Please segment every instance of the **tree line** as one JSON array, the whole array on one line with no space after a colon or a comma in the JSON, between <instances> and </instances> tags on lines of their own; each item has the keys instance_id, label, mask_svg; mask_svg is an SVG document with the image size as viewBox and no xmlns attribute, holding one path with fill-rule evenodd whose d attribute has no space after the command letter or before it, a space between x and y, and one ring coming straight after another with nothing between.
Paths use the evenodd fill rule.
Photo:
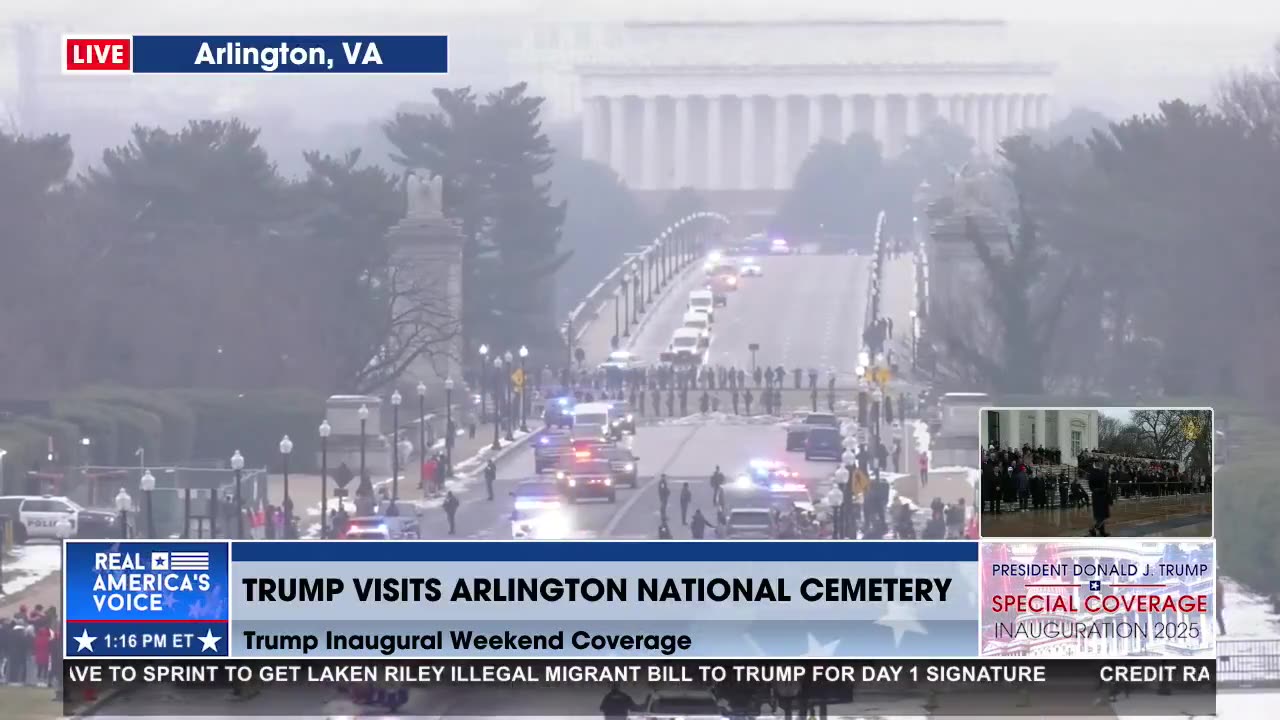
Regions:
<instances>
[{"instance_id":1,"label":"tree line","mask_svg":"<svg viewBox=\"0 0 1280 720\"><path fill-rule=\"evenodd\" d=\"M101 382L147 387L307 388L322 392L372 392L384 388L415 358L449 353L460 336L467 345L522 345L558 358L556 279L576 249L594 257L587 288L627 250L646 239L659 220L644 213L611 171L571 156L557 169L556 150L540 123L541 102L520 83L481 97L469 89L434 90L432 106L398 113L380 126L393 152L389 158L367 158L359 149L305 152L302 176L286 177L260 141L259 130L237 119L193 120L178 128L135 126L124 143L107 149L87 170L75 173L69 135L0 136L0 251L0 361L5 365L0 394L30 396ZM386 232L405 215L404 174L444 177L444 214L456 223L464 239L462 317L451 317L442 289L397 269ZM551 178L564 181L553 192Z\"/></svg>"}]
</instances>

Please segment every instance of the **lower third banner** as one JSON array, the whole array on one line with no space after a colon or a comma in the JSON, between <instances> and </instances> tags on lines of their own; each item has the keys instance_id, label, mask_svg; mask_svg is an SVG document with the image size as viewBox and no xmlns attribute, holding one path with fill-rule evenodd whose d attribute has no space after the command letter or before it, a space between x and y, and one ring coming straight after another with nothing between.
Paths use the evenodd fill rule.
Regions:
<instances>
[{"instance_id":1,"label":"lower third banner","mask_svg":"<svg viewBox=\"0 0 1280 720\"><path fill-rule=\"evenodd\" d=\"M1180 712L1192 716L1215 714L1215 666L1212 660L998 660L860 661L831 658L819 660L687 660L611 659L470 661L460 660L117 660L68 659L64 674L68 698L78 697L87 688L119 687L122 699L103 711L114 716L315 716L391 714L455 717L625 717L630 714L666 717L756 717L816 712L823 717L902 715L909 716L1152 716L1169 714L1169 696L1174 695ZM231 693L208 692L221 686Z\"/></svg>"}]
</instances>

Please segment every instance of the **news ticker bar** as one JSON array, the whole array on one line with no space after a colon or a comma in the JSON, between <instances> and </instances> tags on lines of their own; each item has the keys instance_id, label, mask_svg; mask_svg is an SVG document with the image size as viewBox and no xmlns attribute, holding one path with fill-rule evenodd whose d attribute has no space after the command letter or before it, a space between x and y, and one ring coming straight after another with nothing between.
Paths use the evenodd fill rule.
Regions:
<instances>
[{"instance_id":1,"label":"news ticker bar","mask_svg":"<svg viewBox=\"0 0 1280 720\"><path fill-rule=\"evenodd\" d=\"M619 660L439 661L395 660L357 662L317 660L68 660L63 671L69 698L85 687L138 687L154 683L172 684L173 716L205 714L200 703L183 701L182 690L232 686L256 691L262 702L225 703L225 713L244 715L297 715L300 706L283 698L291 694L321 698L354 688L373 686L389 694L400 690L406 699L397 712L465 717L524 716L598 716L603 696L616 684L643 709L648 700L666 693L685 696L713 695L733 714L755 714L752 706L781 693L814 705L825 704L833 715L848 714L861 705L883 703L893 697L939 714L983 716L1115 715L1106 700L1116 694L1127 694L1124 715L1166 715L1170 704L1154 698L1176 693L1179 711L1191 716L1215 714L1216 668L1212 660L962 660L864 661L831 659L623 661ZM130 703L124 702L111 713L128 716Z\"/></svg>"},{"instance_id":2,"label":"news ticker bar","mask_svg":"<svg viewBox=\"0 0 1280 720\"><path fill-rule=\"evenodd\" d=\"M61 48L63 74L354 74L441 74L449 72L448 38L442 35L422 35L264 36L253 35L63 35Z\"/></svg>"}]
</instances>

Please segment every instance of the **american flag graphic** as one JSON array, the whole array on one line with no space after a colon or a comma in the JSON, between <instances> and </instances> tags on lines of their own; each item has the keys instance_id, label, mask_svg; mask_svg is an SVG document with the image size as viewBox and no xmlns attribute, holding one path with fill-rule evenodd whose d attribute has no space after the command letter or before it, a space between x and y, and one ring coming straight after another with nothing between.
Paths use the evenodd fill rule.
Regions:
<instances>
[{"instance_id":1,"label":"american flag graphic","mask_svg":"<svg viewBox=\"0 0 1280 720\"><path fill-rule=\"evenodd\" d=\"M176 551L169 553L169 569L176 572L187 571L209 571L209 553L204 551L192 551L180 552Z\"/></svg>"}]
</instances>

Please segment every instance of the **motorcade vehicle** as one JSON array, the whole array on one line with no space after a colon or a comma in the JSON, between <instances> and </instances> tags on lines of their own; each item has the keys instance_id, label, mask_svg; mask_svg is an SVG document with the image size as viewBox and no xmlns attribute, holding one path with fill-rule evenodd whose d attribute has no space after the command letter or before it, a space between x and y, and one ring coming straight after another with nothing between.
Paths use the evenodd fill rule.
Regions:
<instances>
[{"instance_id":1,"label":"motorcade vehicle","mask_svg":"<svg viewBox=\"0 0 1280 720\"><path fill-rule=\"evenodd\" d=\"M664 355L664 359L675 364L688 365L699 365L703 362L706 350L701 332L690 328L679 328L674 332L668 350Z\"/></svg>"},{"instance_id":2,"label":"motorcade vehicle","mask_svg":"<svg viewBox=\"0 0 1280 720\"><path fill-rule=\"evenodd\" d=\"M790 451L802 450L805 446L805 441L810 430L815 427L820 426L835 428L838 434L840 426L840 419L832 413L805 413L800 419L789 424L786 429L785 450Z\"/></svg>"},{"instance_id":3,"label":"motorcade vehicle","mask_svg":"<svg viewBox=\"0 0 1280 720\"><path fill-rule=\"evenodd\" d=\"M740 489L765 489L775 484L792 481L799 477L798 473L780 461L761 459L754 459L749 462L748 466L736 475L734 481L734 487Z\"/></svg>"},{"instance_id":4,"label":"motorcade vehicle","mask_svg":"<svg viewBox=\"0 0 1280 720\"><path fill-rule=\"evenodd\" d=\"M804 445L804 456L806 460L824 459L840 461L844 451L842 438L839 427L833 427L825 425L813 426L805 436Z\"/></svg>"},{"instance_id":5,"label":"motorcade vehicle","mask_svg":"<svg viewBox=\"0 0 1280 720\"><path fill-rule=\"evenodd\" d=\"M111 538L120 536L121 530L117 513L112 511L87 509L67 497L48 495L14 495L0 497L0 515L6 518L12 534L12 542L16 545L24 544L31 540L61 540L58 530L59 521L66 519L70 524L70 538Z\"/></svg>"},{"instance_id":6,"label":"motorcade vehicle","mask_svg":"<svg viewBox=\"0 0 1280 720\"><path fill-rule=\"evenodd\" d=\"M575 401L572 396L560 396L546 399L543 415L544 424L549 427L562 428L571 428L573 423L573 412Z\"/></svg>"},{"instance_id":7,"label":"motorcade vehicle","mask_svg":"<svg viewBox=\"0 0 1280 720\"><path fill-rule=\"evenodd\" d=\"M777 529L772 509L768 507L741 507L729 509L725 522L717 528L717 535L724 539L770 539L776 537Z\"/></svg>"},{"instance_id":8,"label":"motorcade vehicle","mask_svg":"<svg viewBox=\"0 0 1280 720\"><path fill-rule=\"evenodd\" d=\"M607 500L610 504L616 502L616 486L613 476L612 465L607 458L576 458L568 469L559 469L556 473L556 480L564 497L571 503L590 498Z\"/></svg>"},{"instance_id":9,"label":"motorcade vehicle","mask_svg":"<svg viewBox=\"0 0 1280 720\"><path fill-rule=\"evenodd\" d=\"M688 311L683 318L683 327L697 330L701 335L701 345L704 349L709 346L711 337L710 328L710 324L704 313L693 311Z\"/></svg>"},{"instance_id":10,"label":"motorcade vehicle","mask_svg":"<svg viewBox=\"0 0 1280 720\"><path fill-rule=\"evenodd\" d=\"M680 689L682 690L660 690L648 696L640 716L646 720L720 720L729 716L729 707L708 690Z\"/></svg>"},{"instance_id":11,"label":"motorcade vehicle","mask_svg":"<svg viewBox=\"0 0 1280 720\"><path fill-rule=\"evenodd\" d=\"M554 480L533 479L519 482L511 492L513 503L511 518L513 539L561 539L572 535L571 519L565 509L565 501L559 483Z\"/></svg>"},{"instance_id":12,"label":"motorcade vehicle","mask_svg":"<svg viewBox=\"0 0 1280 720\"><path fill-rule=\"evenodd\" d=\"M607 356L606 360L599 365L600 368L607 371L612 370L627 371L639 368L645 365L638 356L630 351L626 350L617 350L612 352Z\"/></svg>"},{"instance_id":13,"label":"motorcade vehicle","mask_svg":"<svg viewBox=\"0 0 1280 720\"><path fill-rule=\"evenodd\" d=\"M722 274L713 276L707 283L707 288L713 293L713 307L720 307L727 306L727 293L737 290L738 284L738 278L736 274L730 275Z\"/></svg>"},{"instance_id":14,"label":"motorcade vehicle","mask_svg":"<svg viewBox=\"0 0 1280 720\"><path fill-rule=\"evenodd\" d=\"M714 323L715 319L714 314L715 300L714 293L709 290L704 289L691 291L689 294L688 309L690 310L706 314L709 322Z\"/></svg>"},{"instance_id":15,"label":"motorcade vehicle","mask_svg":"<svg viewBox=\"0 0 1280 720\"><path fill-rule=\"evenodd\" d=\"M391 516L377 515L351 518L346 527L340 534L340 539L353 540L413 540L420 539L420 524L416 516L409 515Z\"/></svg>"},{"instance_id":16,"label":"motorcade vehicle","mask_svg":"<svg viewBox=\"0 0 1280 720\"><path fill-rule=\"evenodd\" d=\"M548 470L558 467L560 462L563 457L573 452L573 438L567 433L543 432L534 443L534 474L540 474Z\"/></svg>"},{"instance_id":17,"label":"motorcade vehicle","mask_svg":"<svg viewBox=\"0 0 1280 720\"><path fill-rule=\"evenodd\" d=\"M609 435L619 438L623 435L635 435L636 429L635 416L627 402L622 400L615 400L610 402L612 406L612 417Z\"/></svg>"},{"instance_id":18,"label":"motorcade vehicle","mask_svg":"<svg viewBox=\"0 0 1280 720\"><path fill-rule=\"evenodd\" d=\"M738 273L740 277L761 277L763 274L763 269L760 263L752 256L748 256L740 259L738 265Z\"/></svg>"},{"instance_id":19,"label":"motorcade vehicle","mask_svg":"<svg viewBox=\"0 0 1280 720\"><path fill-rule=\"evenodd\" d=\"M578 403L574 409L572 435L574 439L585 438L597 438L606 436L609 432L614 416L612 403L602 402Z\"/></svg>"},{"instance_id":20,"label":"motorcade vehicle","mask_svg":"<svg viewBox=\"0 0 1280 720\"><path fill-rule=\"evenodd\" d=\"M791 248L787 240L783 238L772 238L769 243L769 251L771 254L782 255L787 255L791 254Z\"/></svg>"}]
</instances>

